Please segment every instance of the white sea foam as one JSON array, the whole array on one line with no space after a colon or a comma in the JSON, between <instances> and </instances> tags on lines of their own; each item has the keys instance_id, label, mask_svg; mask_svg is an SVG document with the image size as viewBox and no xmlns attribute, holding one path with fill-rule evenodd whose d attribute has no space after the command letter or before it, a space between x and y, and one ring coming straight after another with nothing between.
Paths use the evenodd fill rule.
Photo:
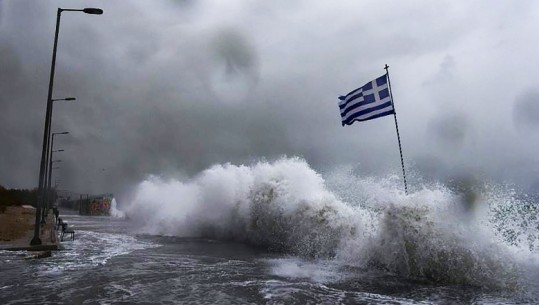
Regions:
<instances>
[{"instance_id":1,"label":"white sea foam","mask_svg":"<svg viewBox=\"0 0 539 305\"><path fill-rule=\"evenodd\" d=\"M321 283L329 283L341 281L352 276L339 268L341 265L335 260L305 260L300 258L290 257L289 258L271 259L267 260L267 262L270 267L270 273L282 277L294 279L306 279Z\"/></svg>"},{"instance_id":2,"label":"white sea foam","mask_svg":"<svg viewBox=\"0 0 539 305\"><path fill-rule=\"evenodd\" d=\"M226 164L213 166L188 181L164 180L158 177L151 177L139 185L133 201L126 212L140 224L143 232L152 234L205 237L236 240L305 258L328 259L347 265L380 269L406 277L424 277L437 281L499 287L516 287L523 266L520 261L522 251L529 256L536 256L532 249L512 242L503 234L504 223L494 216L493 211L507 203L507 197L486 189L482 195L474 199L474 209L469 208L466 198L442 186L426 187L407 196L401 192L398 177L392 176L379 179L356 177L347 170L340 170L328 177L328 183L303 160L298 158L283 158L274 162L259 162L250 166ZM537 229L532 227L518 233L534 237Z\"/></svg>"},{"instance_id":3,"label":"white sea foam","mask_svg":"<svg viewBox=\"0 0 539 305\"><path fill-rule=\"evenodd\" d=\"M117 218L125 218L125 212L124 212L117 207L117 202L115 198L113 198L111 202L111 205L109 213L110 213L110 216Z\"/></svg>"},{"instance_id":4,"label":"white sea foam","mask_svg":"<svg viewBox=\"0 0 539 305\"><path fill-rule=\"evenodd\" d=\"M77 230L77 237L74 241L64 242L63 245L66 251L59 251L54 254L54 259L45 260L40 266L39 275L55 276L61 275L70 270L76 270L94 267L107 264L109 260L115 257L133 252L134 251L158 246L155 244L138 240L134 237L128 235L96 232Z\"/></svg>"}]
</instances>

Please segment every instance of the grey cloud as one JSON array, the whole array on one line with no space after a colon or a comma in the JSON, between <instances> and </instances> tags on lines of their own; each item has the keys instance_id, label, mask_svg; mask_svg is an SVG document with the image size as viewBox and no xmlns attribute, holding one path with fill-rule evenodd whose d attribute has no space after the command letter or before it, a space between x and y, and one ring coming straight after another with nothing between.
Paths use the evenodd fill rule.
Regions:
<instances>
[{"instance_id":1,"label":"grey cloud","mask_svg":"<svg viewBox=\"0 0 539 305\"><path fill-rule=\"evenodd\" d=\"M443 146L444 148L453 150L461 147L466 139L470 125L467 118L463 115L458 113L449 113L433 118L428 126L431 134L431 140L437 144Z\"/></svg>"},{"instance_id":2,"label":"grey cloud","mask_svg":"<svg viewBox=\"0 0 539 305\"><path fill-rule=\"evenodd\" d=\"M97 1L91 5L103 7L103 16L67 14L62 19L55 86L55 97L77 96L76 103L55 103L53 130L68 130L71 134L56 141L65 151L60 175L65 182L63 187L78 192L124 192L149 174L173 175L192 175L214 163L232 162L241 163L263 158L276 158L282 155L301 155L318 170L346 163L358 164L365 174L378 174L400 167L393 120L389 117L342 128L336 102L338 96L384 73L383 65L389 63L406 160L436 177L449 176L452 168L480 170L500 179L517 175L500 170L508 162L539 162L532 152L538 145L513 135L513 121L502 117L507 101L496 99L499 88L510 79L526 79L496 57L504 55L523 60L529 42L511 34L515 29L506 21L530 16L504 15L504 11L519 12L508 4L446 2L426 5L421 1L390 5L373 1L336 5L321 1L249 3L244 1L216 2L200 1L131 1L129 6L109 1ZM46 95L56 8L68 4L62 1L42 2L19 0L3 0L0 4L0 141L3 145L0 154L0 184L12 187L33 187L37 182ZM514 104L515 119L535 126L528 103L517 99ZM508 97L517 96L522 88L504 87ZM82 7L89 4L81 1L69 1L69 7ZM507 146L521 146L523 151L513 152ZM509 39L513 46L498 43ZM517 171L529 178L534 174Z\"/></svg>"},{"instance_id":3,"label":"grey cloud","mask_svg":"<svg viewBox=\"0 0 539 305\"><path fill-rule=\"evenodd\" d=\"M513 118L515 126L521 131L525 132L528 131L539 131L539 91L533 90L518 96L515 100L513 106Z\"/></svg>"}]
</instances>

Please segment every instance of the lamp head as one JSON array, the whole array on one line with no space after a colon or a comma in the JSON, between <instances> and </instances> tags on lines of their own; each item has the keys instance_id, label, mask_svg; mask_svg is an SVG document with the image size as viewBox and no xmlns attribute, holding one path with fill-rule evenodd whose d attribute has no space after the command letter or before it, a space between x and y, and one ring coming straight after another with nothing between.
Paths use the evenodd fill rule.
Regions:
<instances>
[{"instance_id":1,"label":"lamp head","mask_svg":"<svg viewBox=\"0 0 539 305\"><path fill-rule=\"evenodd\" d=\"M98 8L84 8L82 11L87 14L92 14L99 15L103 14L103 10Z\"/></svg>"}]
</instances>

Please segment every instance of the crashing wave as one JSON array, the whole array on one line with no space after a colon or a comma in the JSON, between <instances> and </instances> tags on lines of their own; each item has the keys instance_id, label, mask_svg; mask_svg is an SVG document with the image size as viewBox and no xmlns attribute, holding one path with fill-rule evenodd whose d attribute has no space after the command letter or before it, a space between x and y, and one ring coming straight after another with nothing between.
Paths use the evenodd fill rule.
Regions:
<instances>
[{"instance_id":1,"label":"crashing wave","mask_svg":"<svg viewBox=\"0 0 539 305\"><path fill-rule=\"evenodd\" d=\"M297 158L283 158L272 163L259 162L250 166L216 165L185 182L152 177L141 183L127 212L133 220L141 224L143 232L153 234L224 239L245 242L255 246L308 258L329 258L347 265L381 269L405 277L421 277L440 282L509 288L517 285L521 268L509 244L499 236L495 221L483 221L484 216L470 217L462 207L458 195L441 186L424 189L408 196L395 191L395 184L370 180L365 182L377 193L364 197L359 196L352 202L345 202L328 188L322 176L312 170L304 160ZM351 177L360 183L362 179Z\"/></svg>"},{"instance_id":2,"label":"crashing wave","mask_svg":"<svg viewBox=\"0 0 539 305\"><path fill-rule=\"evenodd\" d=\"M114 197L111 202L111 206L109 212L110 216L117 218L125 218L126 216L125 212L122 211L118 209L116 200Z\"/></svg>"}]
</instances>

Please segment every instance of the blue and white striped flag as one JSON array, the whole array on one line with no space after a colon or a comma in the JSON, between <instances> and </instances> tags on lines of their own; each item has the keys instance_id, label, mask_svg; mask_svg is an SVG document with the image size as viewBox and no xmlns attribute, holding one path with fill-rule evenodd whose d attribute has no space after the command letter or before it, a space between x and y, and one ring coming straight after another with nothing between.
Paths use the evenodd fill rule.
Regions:
<instances>
[{"instance_id":1,"label":"blue and white striped flag","mask_svg":"<svg viewBox=\"0 0 539 305\"><path fill-rule=\"evenodd\" d=\"M387 74L386 74L378 78L351 92L344 96L340 96L339 106L342 120L342 126L351 124L356 121L365 121L392 114L394 114L394 108L390 96L387 78Z\"/></svg>"}]
</instances>

